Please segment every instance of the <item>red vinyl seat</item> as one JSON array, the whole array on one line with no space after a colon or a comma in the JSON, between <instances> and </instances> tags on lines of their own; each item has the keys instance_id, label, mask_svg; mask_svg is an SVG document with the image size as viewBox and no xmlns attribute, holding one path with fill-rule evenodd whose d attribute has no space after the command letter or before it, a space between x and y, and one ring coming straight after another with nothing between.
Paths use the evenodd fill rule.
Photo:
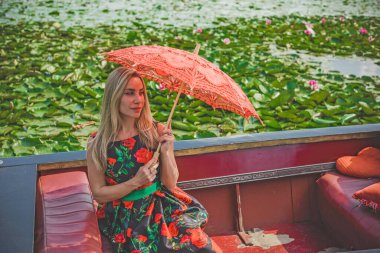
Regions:
<instances>
[{"instance_id":1,"label":"red vinyl seat","mask_svg":"<svg viewBox=\"0 0 380 253\"><path fill-rule=\"evenodd\" d=\"M102 246L93 200L86 173L82 171L71 171L73 172L58 173L47 175L43 175L39 177L37 187L36 216L35 241L35 252L50 253L69 253L102 252Z\"/></svg>"},{"instance_id":2,"label":"red vinyl seat","mask_svg":"<svg viewBox=\"0 0 380 253\"><path fill-rule=\"evenodd\" d=\"M363 249L380 248L380 216L371 209L361 206L359 201L352 198L352 196L356 191L379 181L379 179L362 179L346 176L336 172L328 172L317 180L317 185L318 207L321 215L321 219L330 235L342 246L348 249Z\"/></svg>"}]
</instances>

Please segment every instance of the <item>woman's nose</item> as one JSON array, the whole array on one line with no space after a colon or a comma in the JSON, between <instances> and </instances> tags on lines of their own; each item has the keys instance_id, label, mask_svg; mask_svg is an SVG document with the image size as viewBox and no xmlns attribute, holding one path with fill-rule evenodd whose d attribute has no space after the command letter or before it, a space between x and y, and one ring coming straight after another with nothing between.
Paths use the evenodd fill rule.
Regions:
<instances>
[{"instance_id":1,"label":"woman's nose","mask_svg":"<svg viewBox=\"0 0 380 253\"><path fill-rule=\"evenodd\" d=\"M136 95L134 99L135 104L136 103L140 103L142 100L142 96L138 95Z\"/></svg>"}]
</instances>

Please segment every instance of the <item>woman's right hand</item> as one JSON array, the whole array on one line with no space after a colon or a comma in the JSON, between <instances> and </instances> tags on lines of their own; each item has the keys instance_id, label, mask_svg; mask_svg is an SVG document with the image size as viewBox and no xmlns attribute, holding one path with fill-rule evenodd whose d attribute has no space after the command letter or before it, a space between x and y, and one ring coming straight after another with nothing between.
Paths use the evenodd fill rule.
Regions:
<instances>
[{"instance_id":1,"label":"woman's right hand","mask_svg":"<svg viewBox=\"0 0 380 253\"><path fill-rule=\"evenodd\" d=\"M138 171L134 177L133 178L138 185L141 186L147 184L151 182L156 178L157 170L159 164L157 158L152 158L151 160L144 165L140 167Z\"/></svg>"}]
</instances>

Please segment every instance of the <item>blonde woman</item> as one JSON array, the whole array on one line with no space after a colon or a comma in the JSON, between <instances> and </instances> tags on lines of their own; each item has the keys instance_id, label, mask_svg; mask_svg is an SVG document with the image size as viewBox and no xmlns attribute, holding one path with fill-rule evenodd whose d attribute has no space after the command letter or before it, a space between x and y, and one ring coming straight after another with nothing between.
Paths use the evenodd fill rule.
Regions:
<instances>
[{"instance_id":1,"label":"blonde woman","mask_svg":"<svg viewBox=\"0 0 380 253\"><path fill-rule=\"evenodd\" d=\"M114 252L136 253L145 252L221 252L217 245L203 232L208 216L206 211L200 203L177 187L178 171L174 155L174 138L172 131L152 118L145 86L143 79L134 71L121 67L114 70L109 76L105 89L103 100L100 125L97 132L90 137L88 144L87 160L89 181L95 200L100 203L97 212L100 230L111 242ZM160 156L159 160L152 158L159 142L161 145Z\"/></svg>"}]
</instances>

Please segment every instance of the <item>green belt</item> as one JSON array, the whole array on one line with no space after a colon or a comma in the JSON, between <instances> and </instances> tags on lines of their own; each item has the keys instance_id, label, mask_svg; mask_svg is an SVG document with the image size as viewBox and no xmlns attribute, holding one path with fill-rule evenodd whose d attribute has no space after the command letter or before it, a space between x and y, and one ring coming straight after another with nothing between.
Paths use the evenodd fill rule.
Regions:
<instances>
[{"instance_id":1,"label":"green belt","mask_svg":"<svg viewBox=\"0 0 380 253\"><path fill-rule=\"evenodd\" d=\"M141 199L153 193L158 190L159 186L157 182L156 182L151 185L145 188L138 190L136 190L130 193L122 198L123 201L132 201L136 200Z\"/></svg>"}]
</instances>

